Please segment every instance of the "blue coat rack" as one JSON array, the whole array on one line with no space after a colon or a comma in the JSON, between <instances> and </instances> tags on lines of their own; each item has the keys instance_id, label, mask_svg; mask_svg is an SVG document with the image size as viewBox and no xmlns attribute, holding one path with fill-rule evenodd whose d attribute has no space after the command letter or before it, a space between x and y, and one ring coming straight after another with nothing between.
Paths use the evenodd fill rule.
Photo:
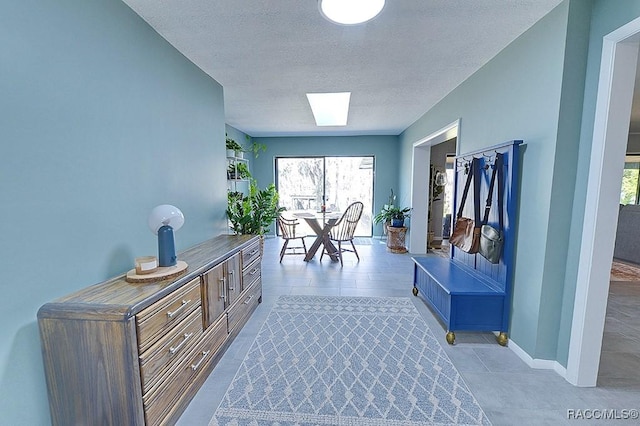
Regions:
<instances>
[{"instance_id":1,"label":"blue coat rack","mask_svg":"<svg viewBox=\"0 0 640 426\"><path fill-rule=\"evenodd\" d=\"M503 227L504 243L501 258L495 265L478 253L469 254L454 246L450 247L449 258L433 255L414 257L414 295L420 295L441 318L447 328L446 340L450 344L454 344L456 331L496 331L498 344L507 345L512 289L517 210L519 165L521 139L457 156L455 162L454 212L458 211L470 163L475 158L479 167L475 168L474 190L470 190L463 211L463 216L474 218L474 204L478 202L483 213L489 190L491 176L497 153L503 155L503 185L494 184L493 201L487 223L498 229L498 187L503 189Z\"/></svg>"}]
</instances>

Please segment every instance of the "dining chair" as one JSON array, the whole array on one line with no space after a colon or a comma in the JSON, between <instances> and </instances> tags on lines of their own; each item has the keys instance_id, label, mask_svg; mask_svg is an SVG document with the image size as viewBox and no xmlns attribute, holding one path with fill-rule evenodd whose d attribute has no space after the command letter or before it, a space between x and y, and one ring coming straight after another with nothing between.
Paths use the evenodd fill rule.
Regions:
<instances>
[{"instance_id":1,"label":"dining chair","mask_svg":"<svg viewBox=\"0 0 640 426\"><path fill-rule=\"evenodd\" d=\"M289 255L304 254L306 257L307 251L304 236L296 235L296 226L300 223L295 219L288 219L278 215L277 221L284 243L280 252L280 261L281 263L285 254ZM297 239L301 240L302 245L294 246L289 246L289 241ZM301 248L305 251L302 253L296 253L295 250ZM287 250L292 250L293 252L287 254Z\"/></svg>"},{"instance_id":2,"label":"dining chair","mask_svg":"<svg viewBox=\"0 0 640 426\"><path fill-rule=\"evenodd\" d=\"M325 252L330 255L338 255L342 267L343 265L343 252L353 252L359 261L360 260L353 241L354 236L357 225L362 215L363 209L363 203L358 201L348 206L344 213L332 228L329 234L329 240L338 244L337 251L332 253L328 253L326 246L323 249L320 259L321 261ZM352 249L345 248L341 247L343 242L351 242Z\"/></svg>"}]
</instances>

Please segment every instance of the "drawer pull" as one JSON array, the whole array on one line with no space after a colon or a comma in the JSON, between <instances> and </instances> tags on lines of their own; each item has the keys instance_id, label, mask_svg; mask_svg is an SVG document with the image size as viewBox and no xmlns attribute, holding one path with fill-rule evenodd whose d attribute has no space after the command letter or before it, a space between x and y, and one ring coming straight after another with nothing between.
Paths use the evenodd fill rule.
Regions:
<instances>
[{"instance_id":1,"label":"drawer pull","mask_svg":"<svg viewBox=\"0 0 640 426\"><path fill-rule=\"evenodd\" d=\"M254 275L261 270L259 269L261 268L256 268L258 267L254 268L251 272L250 270L250 275Z\"/></svg>"},{"instance_id":2,"label":"drawer pull","mask_svg":"<svg viewBox=\"0 0 640 426\"><path fill-rule=\"evenodd\" d=\"M192 300L182 300L182 303L180 307L179 307L174 311L168 311L167 314L168 318L171 318L177 314L188 305L191 301Z\"/></svg>"},{"instance_id":3,"label":"drawer pull","mask_svg":"<svg viewBox=\"0 0 640 426\"><path fill-rule=\"evenodd\" d=\"M219 299L225 300L225 282L224 278L220 278L219 281L220 284L219 289Z\"/></svg>"},{"instance_id":4,"label":"drawer pull","mask_svg":"<svg viewBox=\"0 0 640 426\"><path fill-rule=\"evenodd\" d=\"M173 355L181 349L181 348L193 334L193 332L191 333L185 333L183 337L183 340L175 347L170 347L169 351L171 355Z\"/></svg>"},{"instance_id":5,"label":"drawer pull","mask_svg":"<svg viewBox=\"0 0 640 426\"><path fill-rule=\"evenodd\" d=\"M249 256L252 256L258 253L259 251L259 249L256 249L252 250L249 254Z\"/></svg>"},{"instance_id":6,"label":"drawer pull","mask_svg":"<svg viewBox=\"0 0 640 426\"><path fill-rule=\"evenodd\" d=\"M249 303L254 296L255 295L250 295L244 302L245 305Z\"/></svg>"},{"instance_id":7,"label":"drawer pull","mask_svg":"<svg viewBox=\"0 0 640 426\"><path fill-rule=\"evenodd\" d=\"M192 370L195 371L197 370L205 359L208 354L209 354L210 350L207 351L204 351L203 350L201 359L195 364L192 364L191 367Z\"/></svg>"},{"instance_id":8,"label":"drawer pull","mask_svg":"<svg viewBox=\"0 0 640 426\"><path fill-rule=\"evenodd\" d=\"M235 280L234 271L232 270L230 271L229 272L230 277L229 282L229 290L231 291L235 291Z\"/></svg>"}]
</instances>

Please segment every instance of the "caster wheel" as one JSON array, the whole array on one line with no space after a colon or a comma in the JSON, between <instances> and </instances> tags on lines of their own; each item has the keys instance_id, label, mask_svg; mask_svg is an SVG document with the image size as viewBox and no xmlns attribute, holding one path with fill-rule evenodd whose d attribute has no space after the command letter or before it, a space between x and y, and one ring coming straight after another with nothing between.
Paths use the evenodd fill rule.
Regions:
<instances>
[{"instance_id":1,"label":"caster wheel","mask_svg":"<svg viewBox=\"0 0 640 426\"><path fill-rule=\"evenodd\" d=\"M502 346L507 346L508 340L508 338L507 333L503 332L500 332L496 338L497 342Z\"/></svg>"},{"instance_id":2,"label":"caster wheel","mask_svg":"<svg viewBox=\"0 0 640 426\"><path fill-rule=\"evenodd\" d=\"M455 340L455 333L451 331L448 331L446 335L446 340L448 344L453 345Z\"/></svg>"}]
</instances>

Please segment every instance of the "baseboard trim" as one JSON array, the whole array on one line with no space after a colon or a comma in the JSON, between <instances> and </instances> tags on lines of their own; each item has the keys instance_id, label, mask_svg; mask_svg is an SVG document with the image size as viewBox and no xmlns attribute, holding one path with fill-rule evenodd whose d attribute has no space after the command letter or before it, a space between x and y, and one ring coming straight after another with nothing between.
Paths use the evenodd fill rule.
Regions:
<instances>
[{"instance_id":1,"label":"baseboard trim","mask_svg":"<svg viewBox=\"0 0 640 426\"><path fill-rule=\"evenodd\" d=\"M567 372L566 367L562 366L559 362L555 360L535 359L533 358L526 352L510 339L509 338L508 347L531 368L537 369L541 369L552 370L554 371L566 380L567 376Z\"/></svg>"}]
</instances>

